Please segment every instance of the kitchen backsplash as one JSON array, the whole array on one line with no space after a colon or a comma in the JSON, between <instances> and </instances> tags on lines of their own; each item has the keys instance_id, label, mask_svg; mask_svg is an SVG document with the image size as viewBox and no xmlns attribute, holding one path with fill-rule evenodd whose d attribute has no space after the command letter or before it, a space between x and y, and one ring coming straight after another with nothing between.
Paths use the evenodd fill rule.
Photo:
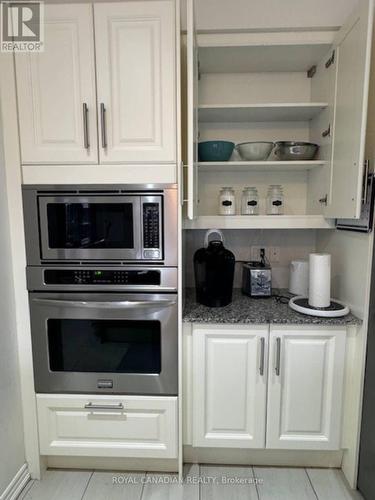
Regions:
<instances>
[{"instance_id":1,"label":"kitchen backsplash","mask_svg":"<svg viewBox=\"0 0 375 500\"><path fill-rule=\"evenodd\" d=\"M316 251L316 230L224 230L225 246L234 253L237 261L245 261L251 260L251 246L268 248L275 247L279 250L278 262L271 262L272 271L273 287L278 288L287 288L289 280L289 265L291 260L308 258L309 253ZM186 230L184 235L185 243L184 247L185 273L185 286L191 287L195 286L194 279L193 258L195 251L203 246L205 230ZM241 263L237 263L235 272L234 287L241 287L242 279L242 267Z\"/></svg>"}]
</instances>

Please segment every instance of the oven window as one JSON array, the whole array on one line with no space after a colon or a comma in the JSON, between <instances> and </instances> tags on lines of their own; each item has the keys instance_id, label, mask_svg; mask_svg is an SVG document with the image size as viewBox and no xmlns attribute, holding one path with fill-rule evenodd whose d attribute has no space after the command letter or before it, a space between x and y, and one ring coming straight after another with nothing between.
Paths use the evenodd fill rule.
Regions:
<instances>
[{"instance_id":1,"label":"oven window","mask_svg":"<svg viewBox=\"0 0 375 500\"><path fill-rule=\"evenodd\" d=\"M104 320L68 319L49 319L47 323L48 335L49 361L51 371L76 372L99 372L161 374L161 326L159 321Z\"/></svg>"},{"instance_id":2,"label":"oven window","mask_svg":"<svg viewBox=\"0 0 375 500\"><path fill-rule=\"evenodd\" d=\"M49 203L47 207L48 229L49 248L80 249L94 249L99 248L121 249L134 248L133 211L133 203Z\"/></svg>"}]
</instances>

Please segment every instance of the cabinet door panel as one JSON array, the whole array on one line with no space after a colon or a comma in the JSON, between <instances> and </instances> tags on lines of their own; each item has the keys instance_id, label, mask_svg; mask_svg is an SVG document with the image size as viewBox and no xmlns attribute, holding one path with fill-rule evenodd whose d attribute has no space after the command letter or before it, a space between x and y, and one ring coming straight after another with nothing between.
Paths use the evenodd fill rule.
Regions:
<instances>
[{"instance_id":1,"label":"cabinet door panel","mask_svg":"<svg viewBox=\"0 0 375 500\"><path fill-rule=\"evenodd\" d=\"M172 162L176 160L175 34L174 3L168 0L163 1L111 3L99 4L94 5L97 66L98 102L106 112L101 117L102 139L100 147L100 163L113 163Z\"/></svg>"},{"instance_id":2,"label":"cabinet door panel","mask_svg":"<svg viewBox=\"0 0 375 500\"><path fill-rule=\"evenodd\" d=\"M187 215L189 219L194 219L198 214L198 117L198 49L195 31L194 4L194 0L187 0L187 191L186 195L187 203Z\"/></svg>"},{"instance_id":3,"label":"cabinet door panel","mask_svg":"<svg viewBox=\"0 0 375 500\"><path fill-rule=\"evenodd\" d=\"M340 445L341 411L346 331L297 330L287 331L274 328L271 332L270 343L270 358L267 435L267 447L277 449L281 448L298 449L338 449ZM278 356L278 338L281 351ZM280 368L279 376L276 368L277 364Z\"/></svg>"},{"instance_id":4,"label":"cabinet door panel","mask_svg":"<svg viewBox=\"0 0 375 500\"><path fill-rule=\"evenodd\" d=\"M331 182L331 187L326 216L340 218L359 218L362 198L363 175L368 95L370 68L371 47L373 16L373 0L361 0L359 8L352 16L348 22L340 31L336 40L335 53L336 75L335 123L334 128Z\"/></svg>"},{"instance_id":5,"label":"cabinet door panel","mask_svg":"<svg viewBox=\"0 0 375 500\"><path fill-rule=\"evenodd\" d=\"M260 371L261 357L267 358L267 337L268 329L245 327L229 328L214 326L193 326L193 446L220 447L263 448L265 438L266 398L266 366L262 375Z\"/></svg>"},{"instance_id":6,"label":"cabinet door panel","mask_svg":"<svg viewBox=\"0 0 375 500\"><path fill-rule=\"evenodd\" d=\"M94 163L98 162L95 85L93 29L92 9L90 5L76 5L67 6L55 5L45 5L45 51L37 54L16 54L16 70L22 164L49 163L53 164L74 163ZM84 103L88 108L84 111Z\"/></svg>"}]
</instances>

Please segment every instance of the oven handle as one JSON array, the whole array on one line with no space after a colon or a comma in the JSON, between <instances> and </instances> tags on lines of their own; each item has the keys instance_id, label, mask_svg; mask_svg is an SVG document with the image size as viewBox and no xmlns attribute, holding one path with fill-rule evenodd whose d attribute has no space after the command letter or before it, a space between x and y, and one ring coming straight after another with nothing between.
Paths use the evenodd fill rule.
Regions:
<instances>
[{"instance_id":1,"label":"oven handle","mask_svg":"<svg viewBox=\"0 0 375 500\"><path fill-rule=\"evenodd\" d=\"M175 306L177 302L173 300L138 301L126 300L128 301L113 301L109 302L91 301L81 301L62 299L54 299L34 298L32 301L47 305L58 306L80 307L95 308L105 309L140 308L153 308L157 307L159 308Z\"/></svg>"}]
</instances>

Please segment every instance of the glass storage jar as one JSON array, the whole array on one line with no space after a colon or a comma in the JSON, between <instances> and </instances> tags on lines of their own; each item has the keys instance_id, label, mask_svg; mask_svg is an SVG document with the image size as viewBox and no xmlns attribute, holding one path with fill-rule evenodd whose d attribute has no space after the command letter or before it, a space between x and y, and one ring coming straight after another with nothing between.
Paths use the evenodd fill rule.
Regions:
<instances>
[{"instance_id":1,"label":"glass storage jar","mask_svg":"<svg viewBox=\"0 0 375 500\"><path fill-rule=\"evenodd\" d=\"M219 215L236 215L235 197L235 190L231 187L224 187L220 190L219 197Z\"/></svg>"},{"instance_id":2,"label":"glass storage jar","mask_svg":"<svg viewBox=\"0 0 375 500\"><path fill-rule=\"evenodd\" d=\"M284 198L283 189L281 185L270 185L268 189L267 198L267 215L282 215L284 212Z\"/></svg>"},{"instance_id":3,"label":"glass storage jar","mask_svg":"<svg viewBox=\"0 0 375 500\"><path fill-rule=\"evenodd\" d=\"M258 193L257 188L253 187L245 187L242 192L241 211L241 215L259 215L259 197Z\"/></svg>"}]
</instances>

